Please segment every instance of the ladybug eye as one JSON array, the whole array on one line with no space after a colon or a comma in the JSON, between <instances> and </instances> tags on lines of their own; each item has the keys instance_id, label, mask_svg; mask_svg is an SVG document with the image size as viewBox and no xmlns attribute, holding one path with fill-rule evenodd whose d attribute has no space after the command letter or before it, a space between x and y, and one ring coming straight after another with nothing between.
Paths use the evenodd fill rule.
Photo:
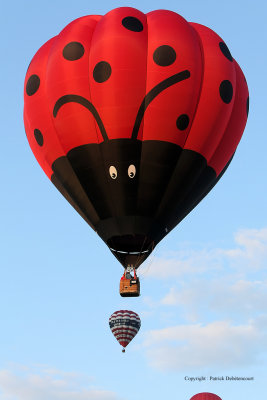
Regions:
<instances>
[{"instance_id":1,"label":"ladybug eye","mask_svg":"<svg viewBox=\"0 0 267 400\"><path fill-rule=\"evenodd\" d=\"M112 179L116 179L117 177L117 171L115 167L114 166L110 166L109 169L109 173Z\"/></svg>"},{"instance_id":2,"label":"ladybug eye","mask_svg":"<svg viewBox=\"0 0 267 400\"><path fill-rule=\"evenodd\" d=\"M136 169L134 165L130 165L128 169L128 175L130 178L134 178L136 174Z\"/></svg>"}]
</instances>

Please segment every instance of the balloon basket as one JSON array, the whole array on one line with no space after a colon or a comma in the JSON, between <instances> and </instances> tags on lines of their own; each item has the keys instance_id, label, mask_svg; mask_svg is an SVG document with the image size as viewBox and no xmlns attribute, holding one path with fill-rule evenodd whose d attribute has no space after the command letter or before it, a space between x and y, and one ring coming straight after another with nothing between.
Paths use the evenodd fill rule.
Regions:
<instances>
[{"instance_id":1,"label":"balloon basket","mask_svg":"<svg viewBox=\"0 0 267 400\"><path fill-rule=\"evenodd\" d=\"M132 279L128 279L122 278L120 282L120 295L123 297L136 297L140 296L140 283L139 278Z\"/></svg>"},{"instance_id":2,"label":"balloon basket","mask_svg":"<svg viewBox=\"0 0 267 400\"><path fill-rule=\"evenodd\" d=\"M123 348L122 351L122 353L125 353L125 348Z\"/></svg>"}]
</instances>

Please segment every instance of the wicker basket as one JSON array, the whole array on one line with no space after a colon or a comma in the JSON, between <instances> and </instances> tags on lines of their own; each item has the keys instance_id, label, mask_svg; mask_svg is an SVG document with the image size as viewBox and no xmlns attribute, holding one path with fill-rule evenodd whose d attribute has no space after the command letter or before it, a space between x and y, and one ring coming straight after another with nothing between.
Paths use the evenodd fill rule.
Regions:
<instances>
[{"instance_id":1,"label":"wicker basket","mask_svg":"<svg viewBox=\"0 0 267 400\"><path fill-rule=\"evenodd\" d=\"M122 278L120 281L120 295L123 297L136 297L140 296L140 283L139 278L135 278L131 279Z\"/></svg>"}]
</instances>

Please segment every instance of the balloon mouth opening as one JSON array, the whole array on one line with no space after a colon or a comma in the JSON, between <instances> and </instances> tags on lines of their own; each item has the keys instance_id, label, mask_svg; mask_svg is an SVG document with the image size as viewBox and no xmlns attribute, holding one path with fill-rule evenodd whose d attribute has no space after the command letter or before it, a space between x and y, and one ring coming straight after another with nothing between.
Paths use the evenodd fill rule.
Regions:
<instances>
[{"instance_id":1,"label":"balloon mouth opening","mask_svg":"<svg viewBox=\"0 0 267 400\"><path fill-rule=\"evenodd\" d=\"M150 253L153 247L153 243L147 236L143 235L125 235L123 236L117 236L113 237L108 240L108 244L110 249L113 253L129 255L141 255L145 254Z\"/></svg>"},{"instance_id":2,"label":"balloon mouth opening","mask_svg":"<svg viewBox=\"0 0 267 400\"><path fill-rule=\"evenodd\" d=\"M149 252L150 251L149 249L142 251L132 252L128 252L121 250L116 250L110 247L110 250L113 252L123 254L134 255L145 254Z\"/></svg>"}]
</instances>

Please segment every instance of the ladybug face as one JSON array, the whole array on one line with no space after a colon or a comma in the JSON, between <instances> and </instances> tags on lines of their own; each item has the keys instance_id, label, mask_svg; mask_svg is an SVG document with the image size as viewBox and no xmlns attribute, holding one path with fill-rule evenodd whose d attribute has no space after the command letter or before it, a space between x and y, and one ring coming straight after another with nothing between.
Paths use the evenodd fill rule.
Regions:
<instances>
[{"instance_id":1,"label":"ladybug face","mask_svg":"<svg viewBox=\"0 0 267 400\"><path fill-rule=\"evenodd\" d=\"M86 16L72 22L57 36L46 43L33 59L26 74L24 120L29 143L39 163L55 185L73 206L108 245L115 256L124 264L133 263L138 266L162 238L189 213L217 182L232 158L245 126L248 107L248 91L242 71L231 55L226 45L216 33L201 25L189 23L176 13L160 10L145 14L135 9L126 7L113 10L104 16Z\"/></svg>"},{"instance_id":2,"label":"ladybug face","mask_svg":"<svg viewBox=\"0 0 267 400\"><path fill-rule=\"evenodd\" d=\"M141 189L140 176L141 171L141 181L153 186L154 190L147 198L142 214L149 215L155 208L153 203L157 203L154 193L159 190L163 190L164 186L159 180L159 173L162 177L162 171L157 170L158 159L162 158L163 148L159 141L143 141L136 139L146 110L151 102L165 90L174 85L189 78L191 73L186 70L167 78L151 89L142 101L137 113L136 119L133 125L130 139L108 139L108 134L97 110L89 100L81 96L68 94L59 98L54 105L53 116L57 117L63 107L70 103L76 103L86 109L94 118L102 137L102 142L78 146L68 152L67 157L87 196L91 198L99 215L103 218L107 218L111 215L115 216L126 215L134 215L136 211L141 212L142 204L138 204L137 195L139 191L148 192L145 188ZM164 181L168 182L173 171L168 165L173 167L177 159L177 150L168 155L165 166ZM63 177L65 172L65 162L60 158L52 164L53 171ZM146 148L146 155L141 163L142 153ZM175 157L171 163L171 154ZM67 180L67 175L63 180ZM161 169L163 165L161 160Z\"/></svg>"},{"instance_id":3,"label":"ladybug face","mask_svg":"<svg viewBox=\"0 0 267 400\"><path fill-rule=\"evenodd\" d=\"M59 174L64 177L66 173L65 166L66 159L71 164L73 171L79 178L79 182L88 197L90 196L91 201L95 206L97 213L104 218L108 218L112 215L116 216L120 216L122 211L130 216L134 211L136 202L135 198L138 185L140 169L140 164L141 142L137 140L133 141L129 139L117 139L96 144L91 144L80 146L71 150L68 154L66 158L61 158L55 161L52 166L55 175Z\"/></svg>"}]
</instances>

